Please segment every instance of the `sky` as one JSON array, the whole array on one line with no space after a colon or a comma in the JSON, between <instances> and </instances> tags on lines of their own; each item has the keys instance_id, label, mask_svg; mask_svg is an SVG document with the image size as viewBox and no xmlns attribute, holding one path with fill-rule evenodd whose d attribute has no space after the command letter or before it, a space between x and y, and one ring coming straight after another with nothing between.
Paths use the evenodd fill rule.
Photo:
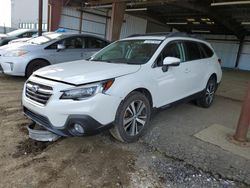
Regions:
<instances>
[{"instance_id":1,"label":"sky","mask_svg":"<svg viewBox=\"0 0 250 188\"><path fill-rule=\"evenodd\" d=\"M10 27L11 25L11 0L0 0L0 26L3 26L5 23L5 26Z\"/></svg>"}]
</instances>

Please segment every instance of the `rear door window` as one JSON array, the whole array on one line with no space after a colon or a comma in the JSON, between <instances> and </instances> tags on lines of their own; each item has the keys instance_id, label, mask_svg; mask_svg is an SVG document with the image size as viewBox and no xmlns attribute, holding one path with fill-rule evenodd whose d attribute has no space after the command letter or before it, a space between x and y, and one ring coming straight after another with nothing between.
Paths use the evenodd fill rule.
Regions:
<instances>
[{"instance_id":1,"label":"rear door window","mask_svg":"<svg viewBox=\"0 0 250 188\"><path fill-rule=\"evenodd\" d=\"M84 43L86 43L84 38L80 37L68 37L70 38L63 39L52 44L45 49L57 49L57 45L59 44L63 44L64 45L66 49L78 49L85 48L86 44Z\"/></svg>"},{"instance_id":2,"label":"rear door window","mask_svg":"<svg viewBox=\"0 0 250 188\"><path fill-rule=\"evenodd\" d=\"M80 37L72 37L70 38L64 39L62 42L66 48L67 49L79 49L83 48L83 39Z\"/></svg>"},{"instance_id":3,"label":"rear door window","mask_svg":"<svg viewBox=\"0 0 250 188\"><path fill-rule=\"evenodd\" d=\"M191 61L200 59L204 58L202 53L197 42L189 41L184 41L183 44L185 51L185 60L187 61Z\"/></svg>"}]
</instances>

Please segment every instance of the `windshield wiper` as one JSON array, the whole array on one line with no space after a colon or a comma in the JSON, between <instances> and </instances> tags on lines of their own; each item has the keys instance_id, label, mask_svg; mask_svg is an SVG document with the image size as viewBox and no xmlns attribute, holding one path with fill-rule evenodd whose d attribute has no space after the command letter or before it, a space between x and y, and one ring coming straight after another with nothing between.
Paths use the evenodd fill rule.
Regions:
<instances>
[{"instance_id":1,"label":"windshield wiper","mask_svg":"<svg viewBox=\"0 0 250 188\"><path fill-rule=\"evenodd\" d=\"M89 61L94 61L105 62L110 63L123 64L127 64L134 65L132 64L136 65L140 65L143 63L137 62L133 62L129 61L126 59L115 59L103 60L93 59Z\"/></svg>"},{"instance_id":2,"label":"windshield wiper","mask_svg":"<svg viewBox=\"0 0 250 188\"><path fill-rule=\"evenodd\" d=\"M91 61L102 62L113 63L109 60L99 60L91 59L93 60L88 60Z\"/></svg>"}]
</instances>

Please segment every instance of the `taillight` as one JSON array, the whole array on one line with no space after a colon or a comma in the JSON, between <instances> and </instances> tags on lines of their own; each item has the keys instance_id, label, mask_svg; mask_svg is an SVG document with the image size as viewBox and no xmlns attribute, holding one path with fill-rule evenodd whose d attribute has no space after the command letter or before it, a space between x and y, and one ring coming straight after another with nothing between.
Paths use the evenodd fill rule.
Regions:
<instances>
[{"instance_id":1,"label":"taillight","mask_svg":"<svg viewBox=\"0 0 250 188\"><path fill-rule=\"evenodd\" d=\"M218 62L221 66L222 62L221 59L218 59Z\"/></svg>"}]
</instances>

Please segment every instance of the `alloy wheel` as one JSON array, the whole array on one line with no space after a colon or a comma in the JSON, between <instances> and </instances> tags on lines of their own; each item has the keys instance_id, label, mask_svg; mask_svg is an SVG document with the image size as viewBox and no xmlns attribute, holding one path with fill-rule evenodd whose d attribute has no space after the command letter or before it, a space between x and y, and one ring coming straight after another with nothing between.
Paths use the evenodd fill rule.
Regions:
<instances>
[{"instance_id":1,"label":"alloy wheel","mask_svg":"<svg viewBox=\"0 0 250 188\"><path fill-rule=\"evenodd\" d=\"M143 101L139 100L135 101L132 101L128 107L126 108L123 119L123 127L127 135L128 134L130 136L134 136L138 135L143 128L146 123L147 119L147 110L146 106Z\"/></svg>"},{"instance_id":2,"label":"alloy wheel","mask_svg":"<svg viewBox=\"0 0 250 188\"><path fill-rule=\"evenodd\" d=\"M205 96L206 102L207 104L211 104L213 100L215 92L215 86L214 82L210 82L207 87L206 92L206 98Z\"/></svg>"}]
</instances>

